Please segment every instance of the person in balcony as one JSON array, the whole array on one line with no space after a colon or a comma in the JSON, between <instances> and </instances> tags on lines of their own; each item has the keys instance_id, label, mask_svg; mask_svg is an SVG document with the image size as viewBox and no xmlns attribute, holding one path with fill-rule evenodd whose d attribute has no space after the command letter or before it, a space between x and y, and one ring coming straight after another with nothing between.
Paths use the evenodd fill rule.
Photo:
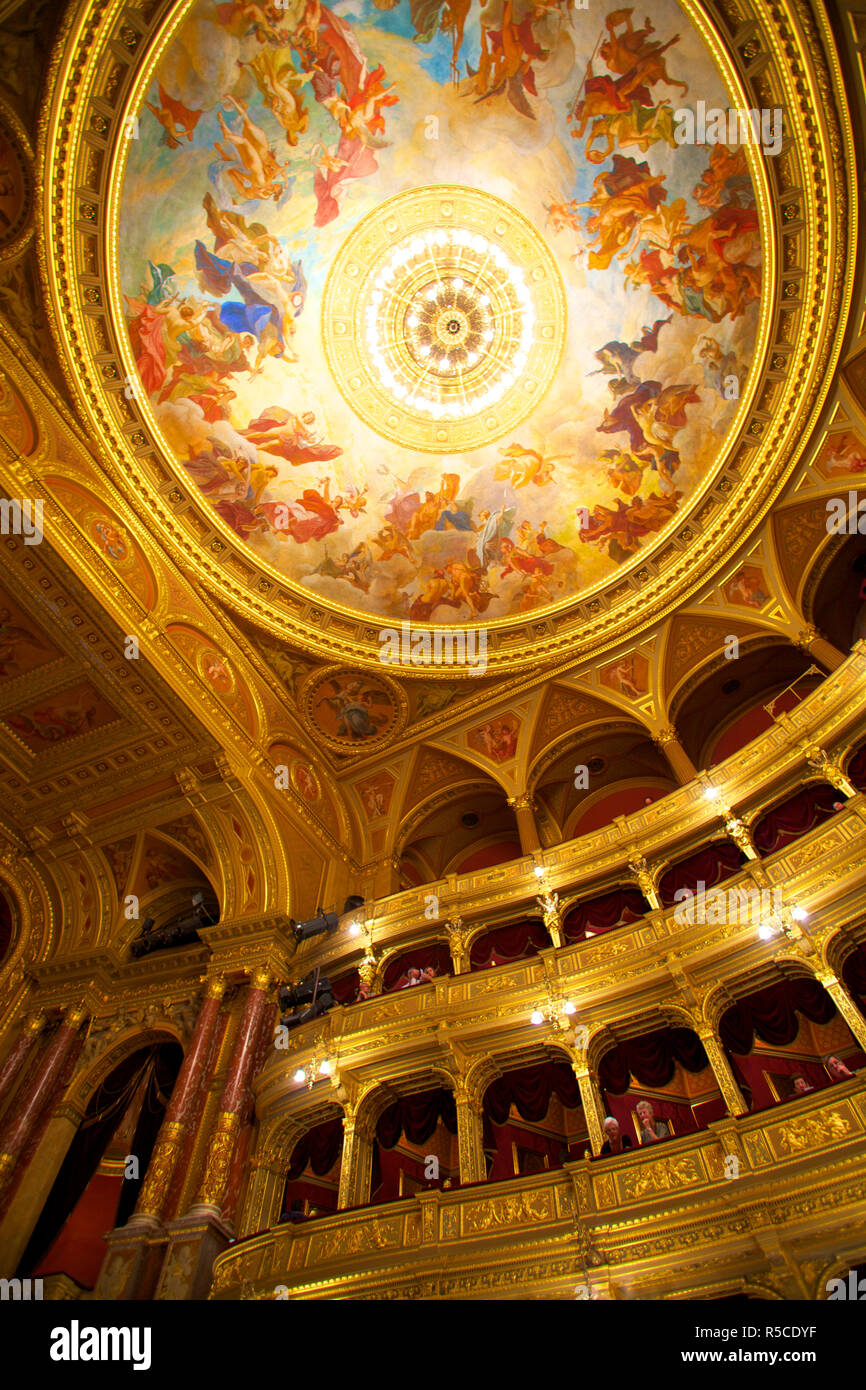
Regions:
<instances>
[{"instance_id":1,"label":"person in balcony","mask_svg":"<svg viewBox=\"0 0 866 1390\"><path fill-rule=\"evenodd\" d=\"M401 987L403 989L418 985L422 982L420 969L416 967L410 967L407 972L407 976L405 981Z\"/></svg>"},{"instance_id":2,"label":"person in balcony","mask_svg":"<svg viewBox=\"0 0 866 1390\"><path fill-rule=\"evenodd\" d=\"M807 1094L813 1091L814 1087L810 1085L804 1077L800 1075L793 1076L793 1091L796 1096Z\"/></svg>"},{"instance_id":3,"label":"person in balcony","mask_svg":"<svg viewBox=\"0 0 866 1390\"><path fill-rule=\"evenodd\" d=\"M420 977L418 983L423 984L429 983L433 981L435 973L433 966L425 966L420 972Z\"/></svg>"},{"instance_id":4,"label":"person in balcony","mask_svg":"<svg viewBox=\"0 0 866 1390\"><path fill-rule=\"evenodd\" d=\"M651 1102L647 1100L642 1100L637 1105L635 1109L639 1125L641 1146L651 1144L670 1137L668 1128L665 1121L655 1119L654 1108Z\"/></svg>"},{"instance_id":5,"label":"person in balcony","mask_svg":"<svg viewBox=\"0 0 866 1390\"><path fill-rule=\"evenodd\" d=\"M831 1083L845 1081L853 1078L854 1074L842 1060L837 1056L831 1053L825 1060L825 1065L830 1075Z\"/></svg>"},{"instance_id":6,"label":"person in balcony","mask_svg":"<svg viewBox=\"0 0 866 1390\"><path fill-rule=\"evenodd\" d=\"M633 1148L632 1140L628 1134L623 1135L618 1122L614 1116L606 1116L603 1122L603 1127L606 1137L600 1151L602 1155L609 1154L616 1154Z\"/></svg>"}]
</instances>

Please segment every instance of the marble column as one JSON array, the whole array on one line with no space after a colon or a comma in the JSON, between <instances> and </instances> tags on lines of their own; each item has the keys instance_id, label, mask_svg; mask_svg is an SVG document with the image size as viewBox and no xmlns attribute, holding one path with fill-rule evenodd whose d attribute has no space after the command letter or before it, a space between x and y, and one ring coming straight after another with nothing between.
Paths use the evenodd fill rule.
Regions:
<instances>
[{"instance_id":1,"label":"marble column","mask_svg":"<svg viewBox=\"0 0 866 1390\"><path fill-rule=\"evenodd\" d=\"M461 1184L484 1181L487 1175L485 1157L483 1147L483 1127L481 1105L471 1097L463 1087L458 1087L455 1091L455 1099L458 1127L459 1176Z\"/></svg>"},{"instance_id":2,"label":"marble column","mask_svg":"<svg viewBox=\"0 0 866 1390\"><path fill-rule=\"evenodd\" d=\"M45 1107L75 1044L81 1024L86 1016L84 1006L76 1005L68 1009L59 1027L46 1046L31 1077L28 1077L21 1093L15 1099L0 1135L0 1195L9 1184L17 1160L43 1115Z\"/></svg>"},{"instance_id":3,"label":"marble column","mask_svg":"<svg viewBox=\"0 0 866 1390\"><path fill-rule=\"evenodd\" d=\"M225 981L219 975L208 982L190 1043L173 1089L169 1105L162 1123L133 1216L127 1224L158 1224L163 1214L178 1157L183 1143L194 1097L204 1081L204 1069L217 1025L221 1002L225 989Z\"/></svg>"},{"instance_id":4,"label":"marble column","mask_svg":"<svg viewBox=\"0 0 866 1390\"><path fill-rule=\"evenodd\" d=\"M267 992L271 983L271 971L260 966L255 972L248 988L238 1031L235 1039L214 1125L208 1137L205 1169L194 1203L186 1213L170 1221L166 1228L167 1246L155 1294L158 1301L198 1300L206 1298L211 1283L213 1263L234 1238L234 1231L224 1212L230 1198L229 1188L233 1156L239 1140L266 1021L269 1016Z\"/></svg>"},{"instance_id":5,"label":"marble column","mask_svg":"<svg viewBox=\"0 0 866 1390\"><path fill-rule=\"evenodd\" d=\"M12 1089L33 1049L37 1038L45 1023L44 1015L40 1012L26 1018L21 1035L7 1056L0 1070L0 1104Z\"/></svg>"},{"instance_id":6,"label":"marble column","mask_svg":"<svg viewBox=\"0 0 866 1390\"><path fill-rule=\"evenodd\" d=\"M748 1113L748 1108L721 1042L713 1029L708 1025L702 1025L696 1030L705 1050L712 1069L730 1116L735 1117Z\"/></svg>"},{"instance_id":7,"label":"marble column","mask_svg":"<svg viewBox=\"0 0 866 1390\"><path fill-rule=\"evenodd\" d=\"M839 1012L847 1024L860 1048L866 1051L866 1020L843 983L832 972L820 972L817 978L831 996Z\"/></svg>"},{"instance_id":8,"label":"marble column","mask_svg":"<svg viewBox=\"0 0 866 1390\"><path fill-rule=\"evenodd\" d=\"M654 741L664 754L678 782L682 785L686 785L697 777L698 771L683 746L679 740L676 730L673 726L668 726L660 731L655 737Z\"/></svg>"},{"instance_id":9,"label":"marble column","mask_svg":"<svg viewBox=\"0 0 866 1390\"><path fill-rule=\"evenodd\" d=\"M208 1144L208 1154L204 1174L190 1214L197 1216L220 1213L229 1178L232 1155L240 1128L267 1006L267 990L272 981L269 970L260 967L255 973L249 986L242 1017L220 1101L219 1110Z\"/></svg>"},{"instance_id":10,"label":"marble column","mask_svg":"<svg viewBox=\"0 0 866 1390\"><path fill-rule=\"evenodd\" d=\"M581 1100L593 1154L599 1155L605 1138L603 1129L604 1109L597 1074L593 1072L585 1065L573 1063L573 1068L579 1085Z\"/></svg>"},{"instance_id":11,"label":"marble column","mask_svg":"<svg viewBox=\"0 0 866 1390\"><path fill-rule=\"evenodd\" d=\"M508 804L515 812L521 847L521 853L526 856L542 848L534 816L534 804L532 796L525 792L517 796L508 798Z\"/></svg>"}]
</instances>

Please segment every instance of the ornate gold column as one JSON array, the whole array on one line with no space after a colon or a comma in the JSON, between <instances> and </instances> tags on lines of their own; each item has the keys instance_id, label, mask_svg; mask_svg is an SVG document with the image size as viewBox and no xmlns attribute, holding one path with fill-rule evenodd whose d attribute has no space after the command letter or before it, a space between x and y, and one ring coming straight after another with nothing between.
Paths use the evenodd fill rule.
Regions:
<instances>
[{"instance_id":1,"label":"ornate gold column","mask_svg":"<svg viewBox=\"0 0 866 1390\"><path fill-rule=\"evenodd\" d=\"M0 1195L9 1186L16 1161L33 1133L75 1043L80 1026L86 1016L84 1005L75 1005L68 1009L62 1022L38 1062L33 1076L28 1079L22 1094L17 1097L6 1120L0 1140Z\"/></svg>"},{"instance_id":2,"label":"ornate gold column","mask_svg":"<svg viewBox=\"0 0 866 1390\"><path fill-rule=\"evenodd\" d=\"M743 821L736 817L728 809L725 813L724 825L726 833L734 842L748 860L758 860L759 856L752 840L751 834Z\"/></svg>"},{"instance_id":3,"label":"ornate gold column","mask_svg":"<svg viewBox=\"0 0 866 1390\"><path fill-rule=\"evenodd\" d=\"M589 1067L585 1054L578 1051L571 1063L579 1085L583 1111L585 1116L591 1145L594 1154L599 1155L605 1137L603 1129L604 1108L598 1082L598 1072Z\"/></svg>"},{"instance_id":4,"label":"ornate gold column","mask_svg":"<svg viewBox=\"0 0 866 1390\"><path fill-rule=\"evenodd\" d=\"M343 1144L341 1161L338 1206L341 1210L369 1201L372 1170L373 1134L363 1118L359 1121L354 1112L346 1111L343 1117Z\"/></svg>"},{"instance_id":5,"label":"ornate gold column","mask_svg":"<svg viewBox=\"0 0 866 1390\"><path fill-rule=\"evenodd\" d=\"M695 779L698 775L698 771L679 740L676 729L672 726L668 726L659 731L653 740L664 754L678 782L682 785L686 785Z\"/></svg>"},{"instance_id":6,"label":"ornate gold column","mask_svg":"<svg viewBox=\"0 0 866 1390\"><path fill-rule=\"evenodd\" d=\"M204 1068L218 1020L221 1002L225 989L225 981L220 975L208 981L191 1041L173 1089L171 1099L160 1129L134 1213L127 1224L158 1224L164 1210L177 1160L183 1143L193 1097L204 1081Z\"/></svg>"},{"instance_id":7,"label":"ornate gold column","mask_svg":"<svg viewBox=\"0 0 866 1390\"><path fill-rule=\"evenodd\" d=\"M704 1024L698 1026L696 1030L705 1050L730 1116L735 1117L748 1113L748 1108L720 1040L711 1025Z\"/></svg>"},{"instance_id":8,"label":"ornate gold column","mask_svg":"<svg viewBox=\"0 0 866 1390\"><path fill-rule=\"evenodd\" d=\"M817 978L830 995L838 1010L848 1025L859 1046L866 1052L866 1021L843 983L835 974L828 970L817 971Z\"/></svg>"},{"instance_id":9,"label":"ornate gold column","mask_svg":"<svg viewBox=\"0 0 866 1390\"><path fill-rule=\"evenodd\" d=\"M45 1023L44 1015L39 1011L25 1019L21 1035L6 1058L0 1071L0 1103L13 1087L25 1064Z\"/></svg>"},{"instance_id":10,"label":"ornate gold column","mask_svg":"<svg viewBox=\"0 0 866 1390\"><path fill-rule=\"evenodd\" d=\"M530 854L542 848L534 816L534 802L532 796L527 791L516 796L508 798L508 804L515 812L520 840L522 855Z\"/></svg>"},{"instance_id":11,"label":"ornate gold column","mask_svg":"<svg viewBox=\"0 0 866 1390\"><path fill-rule=\"evenodd\" d=\"M806 756L809 767L848 799L857 795L857 790L847 777L838 762L828 754L826 750L816 745L809 745L806 749Z\"/></svg>"},{"instance_id":12,"label":"ornate gold column","mask_svg":"<svg viewBox=\"0 0 866 1390\"><path fill-rule=\"evenodd\" d=\"M190 1211L192 1215L219 1214L228 1182L233 1149L242 1120L242 1111L251 1079L253 1066L267 1004L267 990L272 981L271 971L266 967L258 967L249 986L242 1017L220 1101L220 1108L209 1140L206 1166L196 1199Z\"/></svg>"},{"instance_id":13,"label":"ornate gold column","mask_svg":"<svg viewBox=\"0 0 866 1390\"><path fill-rule=\"evenodd\" d=\"M801 631L796 639L796 644L823 665L831 672L835 670L846 660L846 656L820 634L814 626L809 626Z\"/></svg>"},{"instance_id":14,"label":"ornate gold column","mask_svg":"<svg viewBox=\"0 0 866 1390\"><path fill-rule=\"evenodd\" d=\"M486 1177L486 1165L483 1147L483 1126L481 1106L463 1085L459 1085L454 1092L457 1115L458 1129L459 1173L461 1184L484 1181Z\"/></svg>"},{"instance_id":15,"label":"ornate gold column","mask_svg":"<svg viewBox=\"0 0 866 1390\"><path fill-rule=\"evenodd\" d=\"M646 858L635 854L630 857L628 862L631 872L644 896L653 910L661 910L661 903L657 892L655 883Z\"/></svg>"}]
</instances>

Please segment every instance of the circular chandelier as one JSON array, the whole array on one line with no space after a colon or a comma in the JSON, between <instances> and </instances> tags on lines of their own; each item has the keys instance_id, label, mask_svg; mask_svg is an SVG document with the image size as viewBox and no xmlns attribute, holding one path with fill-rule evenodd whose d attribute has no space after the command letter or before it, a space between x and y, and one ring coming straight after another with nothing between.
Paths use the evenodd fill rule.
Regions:
<instances>
[{"instance_id":1,"label":"circular chandelier","mask_svg":"<svg viewBox=\"0 0 866 1390\"><path fill-rule=\"evenodd\" d=\"M526 218L500 199L477 191L446 186L414 190L387 200L352 231L334 261L325 286L322 325L324 347L335 382L354 411L381 436L426 452L446 452L479 447L513 430L540 401L559 364L565 335L565 300L557 266L547 246Z\"/></svg>"}]
</instances>

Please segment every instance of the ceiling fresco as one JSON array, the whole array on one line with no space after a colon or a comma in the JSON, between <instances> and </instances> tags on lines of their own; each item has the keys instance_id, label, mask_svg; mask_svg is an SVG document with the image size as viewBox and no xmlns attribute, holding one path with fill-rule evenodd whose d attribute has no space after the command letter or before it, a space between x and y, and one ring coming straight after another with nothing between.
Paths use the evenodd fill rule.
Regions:
<instances>
[{"instance_id":1,"label":"ceiling fresco","mask_svg":"<svg viewBox=\"0 0 866 1390\"><path fill-rule=\"evenodd\" d=\"M246 550L314 599L366 616L452 625L506 619L570 602L666 535L724 460L744 406L758 342L762 287L762 229L752 179L753 147L677 143L677 110L734 106L703 26L667 0L639 10L532 3L339 0L277 7L197 2L159 39L140 75L127 132L113 279L116 314L126 322L130 386L166 456Z\"/></svg>"}]
</instances>

